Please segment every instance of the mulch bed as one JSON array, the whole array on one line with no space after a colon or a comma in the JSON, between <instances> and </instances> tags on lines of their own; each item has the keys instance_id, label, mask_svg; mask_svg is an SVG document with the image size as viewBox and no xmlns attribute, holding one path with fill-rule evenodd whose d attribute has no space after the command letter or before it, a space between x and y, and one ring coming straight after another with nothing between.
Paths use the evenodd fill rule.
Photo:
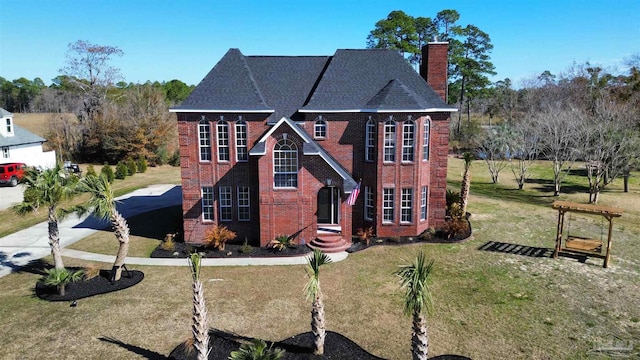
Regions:
<instances>
[{"instance_id":1,"label":"mulch bed","mask_svg":"<svg viewBox=\"0 0 640 360\"><path fill-rule=\"evenodd\" d=\"M282 359L342 359L377 360L382 358L373 355L368 352L346 337L338 333L327 331L325 341L324 356L319 356L313 355L313 334L310 332L303 333L274 343L272 348L280 348L286 351ZM253 340L249 338L223 332L215 329L210 329L210 353L208 359L212 360L223 359L228 359L231 352L239 349L241 344ZM174 349L169 356L169 359L176 360L196 360L196 351L189 351L188 345L184 343ZM271 346L271 341L266 343Z\"/></svg>"},{"instance_id":2,"label":"mulch bed","mask_svg":"<svg viewBox=\"0 0 640 360\"><path fill-rule=\"evenodd\" d=\"M81 280L67 285L64 297L59 295L56 287L45 285L41 282L37 282L35 288L36 295L41 299L49 301L71 301L111 292L122 290L133 286L141 282L144 277L144 273L136 270L122 271L121 280L114 282L110 281L111 272L107 270L100 270L99 275L87 280Z\"/></svg>"},{"instance_id":3,"label":"mulch bed","mask_svg":"<svg viewBox=\"0 0 640 360\"><path fill-rule=\"evenodd\" d=\"M226 244L225 250L215 250L191 245L181 242L176 241L174 250L168 251L161 248L162 243L151 253L151 258L185 258L194 252L202 252L205 258L222 258L243 257L247 258L268 257L280 257L304 255L311 252L311 249L305 245L295 245L280 251L276 249L265 247L251 247L251 250L247 252L242 252L242 245L234 244Z\"/></svg>"}]
</instances>

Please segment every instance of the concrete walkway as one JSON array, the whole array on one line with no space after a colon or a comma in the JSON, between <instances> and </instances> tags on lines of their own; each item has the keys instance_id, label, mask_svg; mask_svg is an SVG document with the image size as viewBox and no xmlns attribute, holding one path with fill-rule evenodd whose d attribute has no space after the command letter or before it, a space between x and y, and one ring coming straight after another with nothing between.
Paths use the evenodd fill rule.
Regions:
<instances>
[{"instance_id":1,"label":"concrete walkway","mask_svg":"<svg viewBox=\"0 0 640 360\"><path fill-rule=\"evenodd\" d=\"M34 260L40 259L50 254L50 247L48 243L48 224L44 222L0 239L0 277L7 275ZM180 205L182 201L182 192L180 186L172 185L154 185L119 197L118 209L126 218L165 207ZM109 226L108 222L91 216L80 218L73 215L59 223L60 242L63 256L99 262L111 263L115 262L115 256L85 252L64 248L67 246ZM304 255L291 257L255 258L229 258L217 259L209 258L203 259L202 266L236 266L259 265L295 265L306 264L308 258ZM168 266L189 266L186 259L143 258L127 257L126 264L135 265ZM347 256L346 252L329 255L334 262L344 260Z\"/></svg>"}]
</instances>

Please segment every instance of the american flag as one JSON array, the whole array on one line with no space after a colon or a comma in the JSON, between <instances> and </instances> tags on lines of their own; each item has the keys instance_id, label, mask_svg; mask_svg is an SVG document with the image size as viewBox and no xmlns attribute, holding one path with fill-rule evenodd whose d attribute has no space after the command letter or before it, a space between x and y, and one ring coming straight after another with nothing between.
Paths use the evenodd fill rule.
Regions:
<instances>
[{"instance_id":1,"label":"american flag","mask_svg":"<svg viewBox=\"0 0 640 360\"><path fill-rule=\"evenodd\" d=\"M355 205L355 203L360 192L361 180L352 191L346 202L347 202L347 204L351 206Z\"/></svg>"}]
</instances>

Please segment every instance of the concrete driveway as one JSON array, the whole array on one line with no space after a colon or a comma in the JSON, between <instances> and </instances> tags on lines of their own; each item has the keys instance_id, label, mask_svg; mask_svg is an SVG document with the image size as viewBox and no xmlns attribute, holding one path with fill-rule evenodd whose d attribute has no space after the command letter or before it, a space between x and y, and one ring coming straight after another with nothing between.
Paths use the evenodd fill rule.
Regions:
<instances>
[{"instance_id":1,"label":"concrete driveway","mask_svg":"<svg viewBox=\"0 0 640 360\"><path fill-rule=\"evenodd\" d=\"M23 200L24 185L21 184L15 187L5 186L0 186L0 210L6 209L10 207L10 206Z\"/></svg>"}]
</instances>

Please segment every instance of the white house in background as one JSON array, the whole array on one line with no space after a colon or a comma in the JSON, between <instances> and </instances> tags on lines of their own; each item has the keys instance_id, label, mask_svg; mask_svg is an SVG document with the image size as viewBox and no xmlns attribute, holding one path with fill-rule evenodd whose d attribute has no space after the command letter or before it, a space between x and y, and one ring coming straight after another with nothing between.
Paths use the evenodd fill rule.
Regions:
<instances>
[{"instance_id":1,"label":"white house in background","mask_svg":"<svg viewBox=\"0 0 640 360\"><path fill-rule=\"evenodd\" d=\"M56 162L55 151L43 151L42 146L46 139L30 132L25 129L14 124L13 119L13 114L0 107L0 114L1 118L0 123L0 163L20 162L30 166L49 168L54 166Z\"/></svg>"}]
</instances>

